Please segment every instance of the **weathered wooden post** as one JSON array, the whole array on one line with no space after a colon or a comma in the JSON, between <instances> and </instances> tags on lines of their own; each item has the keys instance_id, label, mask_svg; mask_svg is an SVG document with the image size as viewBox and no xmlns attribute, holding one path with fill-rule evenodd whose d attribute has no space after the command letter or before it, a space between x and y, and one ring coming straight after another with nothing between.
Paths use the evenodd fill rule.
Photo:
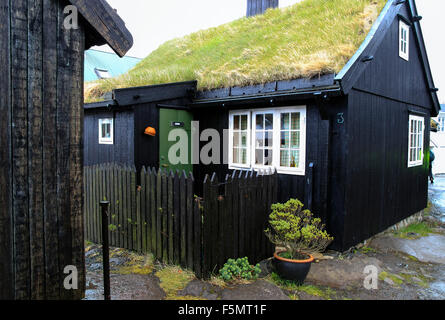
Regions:
<instances>
[{"instance_id":1,"label":"weathered wooden post","mask_svg":"<svg viewBox=\"0 0 445 320\"><path fill-rule=\"evenodd\" d=\"M110 202L108 201L101 201L100 204L101 209L102 227L102 237L103 265L104 289L104 300L111 300L110 283L110 268L109 245L109 239L108 235L109 225L109 213L108 213Z\"/></svg>"},{"instance_id":2,"label":"weathered wooden post","mask_svg":"<svg viewBox=\"0 0 445 320\"><path fill-rule=\"evenodd\" d=\"M105 0L0 0L0 216L0 299L79 299L84 296L85 282L83 208L83 148L82 144L83 124L83 64L84 50L94 45L108 44L122 57L132 45L132 38L123 22ZM64 281L67 277L75 278L73 272L77 273L79 283Z\"/></svg>"}]
</instances>

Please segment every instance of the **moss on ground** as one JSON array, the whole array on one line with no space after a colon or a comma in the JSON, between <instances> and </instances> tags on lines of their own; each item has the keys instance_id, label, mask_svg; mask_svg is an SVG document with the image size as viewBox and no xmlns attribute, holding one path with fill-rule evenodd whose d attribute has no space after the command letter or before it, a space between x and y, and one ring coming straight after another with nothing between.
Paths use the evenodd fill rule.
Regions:
<instances>
[{"instance_id":1,"label":"moss on ground","mask_svg":"<svg viewBox=\"0 0 445 320\"><path fill-rule=\"evenodd\" d=\"M183 290L187 285L191 281L196 278L193 272L186 270L184 270L177 266L167 266L162 269L156 272L156 276L160 279L160 285L162 289L163 289L167 296L166 300L188 300L181 296L177 296L178 291ZM202 299L196 298L195 300L204 300Z\"/></svg>"},{"instance_id":2,"label":"moss on ground","mask_svg":"<svg viewBox=\"0 0 445 320\"><path fill-rule=\"evenodd\" d=\"M272 273L266 280L271 282L279 287L283 290L287 292L289 297L294 300L295 296L298 296L298 292L304 292L309 295L319 297L328 300L332 299L336 294L334 290L328 287L325 288L320 286L310 285L306 284L300 285L292 281L283 279L276 273Z\"/></svg>"},{"instance_id":3,"label":"moss on ground","mask_svg":"<svg viewBox=\"0 0 445 320\"><path fill-rule=\"evenodd\" d=\"M343 0L339 1L313 0L304 0L292 6L268 10L265 14L249 18L245 17L217 27L199 31L184 37L167 41L126 74L118 77L85 84L85 101L94 102L105 93L117 88L141 86L184 81L197 80L199 89L209 89L233 86L240 86L264 83L271 81L293 79L305 77L314 77L330 73L339 73L360 46L386 3L386 0Z\"/></svg>"},{"instance_id":4,"label":"moss on ground","mask_svg":"<svg viewBox=\"0 0 445 320\"><path fill-rule=\"evenodd\" d=\"M421 222L419 223L415 223L407 226L399 230L394 232L394 236L405 239L416 239L427 236L433 232L432 228L425 222Z\"/></svg>"}]
</instances>

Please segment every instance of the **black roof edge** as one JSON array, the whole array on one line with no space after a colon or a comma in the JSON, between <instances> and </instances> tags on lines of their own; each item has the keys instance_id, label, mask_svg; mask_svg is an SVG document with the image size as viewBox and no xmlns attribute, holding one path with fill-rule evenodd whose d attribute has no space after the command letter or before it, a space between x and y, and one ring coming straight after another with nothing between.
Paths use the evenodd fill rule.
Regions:
<instances>
[{"instance_id":1,"label":"black roof edge","mask_svg":"<svg viewBox=\"0 0 445 320\"><path fill-rule=\"evenodd\" d=\"M417 8L414 0L408 0L407 2L409 6L410 10L411 18L414 22L413 24L416 37L421 54L422 63L425 69L427 80L430 90L431 97L433 102L433 109L434 111L432 115L434 117L438 115L440 111L440 105L437 93L436 87L435 87L432 73L428 57L421 27L420 22L413 18L418 16Z\"/></svg>"},{"instance_id":2,"label":"black roof edge","mask_svg":"<svg viewBox=\"0 0 445 320\"><path fill-rule=\"evenodd\" d=\"M229 96L222 98L195 100L188 106L194 109L209 107L220 107L224 108L235 107L240 107L245 104L249 104L253 103L265 105L276 105L299 100L316 99L328 99L332 97L336 97L344 95L339 85L331 85L331 86L308 88L296 90L270 92L250 95L234 96Z\"/></svg>"},{"instance_id":3,"label":"black roof edge","mask_svg":"<svg viewBox=\"0 0 445 320\"><path fill-rule=\"evenodd\" d=\"M116 106L116 102L113 100L104 100L106 101L101 101L92 103L88 103L84 104L84 108L85 110L98 109L108 109L114 106Z\"/></svg>"},{"instance_id":4,"label":"black roof edge","mask_svg":"<svg viewBox=\"0 0 445 320\"><path fill-rule=\"evenodd\" d=\"M198 102L206 100L210 100L225 99L231 97L237 97L261 95L283 92L290 92L300 90L308 90L320 87L327 87L335 85L335 74L327 74L309 78L302 78L287 80L272 81L262 84L242 86L238 86L208 90L202 90L197 92L196 97L194 101Z\"/></svg>"},{"instance_id":5,"label":"black roof edge","mask_svg":"<svg viewBox=\"0 0 445 320\"><path fill-rule=\"evenodd\" d=\"M117 89L113 90L112 95L114 101L120 106L134 105L138 104L156 102L175 99L178 98L188 98L192 99L195 97L197 86L197 80L188 81L145 86L127 88ZM165 90L165 88L169 88L169 90Z\"/></svg>"}]
</instances>

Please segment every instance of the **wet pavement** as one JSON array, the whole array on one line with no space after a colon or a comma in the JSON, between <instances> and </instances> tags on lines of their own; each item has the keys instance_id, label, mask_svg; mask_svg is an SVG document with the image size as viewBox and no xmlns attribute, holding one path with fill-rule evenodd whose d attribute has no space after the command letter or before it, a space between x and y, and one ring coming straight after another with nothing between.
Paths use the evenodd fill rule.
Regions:
<instances>
[{"instance_id":1,"label":"wet pavement","mask_svg":"<svg viewBox=\"0 0 445 320\"><path fill-rule=\"evenodd\" d=\"M445 223L445 175L436 175L434 179L434 183L430 184L429 191L429 197L434 207L432 213L436 219L439 219L443 223Z\"/></svg>"}]
</instances>

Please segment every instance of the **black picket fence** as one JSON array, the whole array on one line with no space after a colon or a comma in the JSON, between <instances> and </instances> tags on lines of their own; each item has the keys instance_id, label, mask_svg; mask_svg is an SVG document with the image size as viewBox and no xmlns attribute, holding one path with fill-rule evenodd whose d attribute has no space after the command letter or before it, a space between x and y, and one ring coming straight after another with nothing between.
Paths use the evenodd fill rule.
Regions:
<instances>
[{"instance_id":1,"label":"black picket fence","mask_svg":"<svg viewBox=\"0 0 445 320\"><path fill-rule=\"evenodd\" d=\"M143 253L151 253L160 261L170 264L175 264L194 271L199 278L206 278L217 271L229 258L248 257L250 262L255 263L271 256L273 252L273 247L264 235L271 204L277 201L277 174L268 172L234 171L232 175L227 175L223 181L219 182L216 174L206 176L203 183L203 197L194 194L195 182L192 174L144 168L138 174L134 167L107 164L97 166L85 167L84 174L86 239L95 243L102 243L99 201L105 200L110 201L110 218L109 233L110 245ZM136 184L136 174L140 175L140 185Z\"/></svg>"}]
</instances>

